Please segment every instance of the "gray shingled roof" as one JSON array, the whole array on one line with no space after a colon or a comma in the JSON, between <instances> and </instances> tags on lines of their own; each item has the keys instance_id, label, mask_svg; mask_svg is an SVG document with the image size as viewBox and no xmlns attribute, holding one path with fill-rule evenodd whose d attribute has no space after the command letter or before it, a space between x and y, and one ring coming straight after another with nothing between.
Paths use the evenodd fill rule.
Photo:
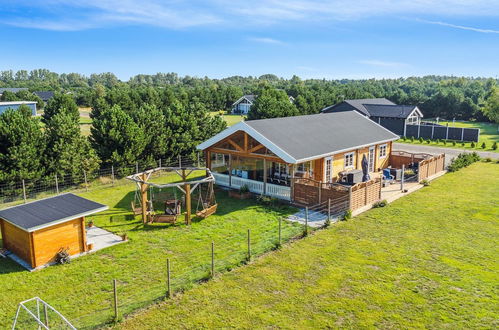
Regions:
<instances>
[{"instance_id":1,"label":"gray shingled roof","mask_svg":"<svg viewBox=\"0 0 499 330\"><path fill-rule=\"evenodd\" d=\"M107 206L69 193L53 197L40 200L17 206L11 207L6 209L0 210L0 218L26 231L32 231L60 223L68 221L84 216L108 209Z\"/></svg>"},{"instance_id":2,"label":"gray shingled roof","mask_svg":"<svg viewBox=\"0 0 499 330\"><path fill-rule=\"evenodd\" d=\"M14 93L16 93L22 90L28 90L28 88L0 88L0 94L3 94L3 92L8 91Z\"/></svg>"},{"instance_id":3,"label":"gray shingled roof","mask_svg":"<svg viewBox=\"0 0 499 330\"><path fill-rule=\"evenodd\" d=\"M48 101L50 98L54 97L54 94L56 94L52 91L34 91L36 92L32 92L39 97L44 101Z\"/></svg>"},{"instance_id":4,"label":"gray shingled roof","mask_svg":"<svg viewBox=\"0 0 499 330\"><path fill-rule=\"evenodd\" d=\"M364 106L368 111L370 116L385 117L403 118L407 118L414 110L417 106L405 105L391 105L369 104L364 104Z\"/></svg>"},{"instance_id":5,"label":"gray shingled roof","mask_svg":"<svg viewBox=\"0 0 499 330\"><path fill-rule=\"evenodd\" d=\"M312 115L290 117L249 121L244 122L254 129L279 148L297 160L311 159L328 154L354 149L361 146L372 145L381 142L398 139L399 137L376 123L354 111L348 112L337 112Z\"/></svg>"},{"instance_id":6,"label":"gray shingled roof","mask_svg":"<svg viewBox=\"0 0 499 330\"><path fill-rule=\"evenodd\" d=\"M389 105L396 105L396 104L389 100L385 98L372 98L368 99L358 99L346 100L344 101L361 112L362 113L366 115L369 115L369 113L367 109L366 109L364 105L368 104Z\"/></svg>"}]
</instances>

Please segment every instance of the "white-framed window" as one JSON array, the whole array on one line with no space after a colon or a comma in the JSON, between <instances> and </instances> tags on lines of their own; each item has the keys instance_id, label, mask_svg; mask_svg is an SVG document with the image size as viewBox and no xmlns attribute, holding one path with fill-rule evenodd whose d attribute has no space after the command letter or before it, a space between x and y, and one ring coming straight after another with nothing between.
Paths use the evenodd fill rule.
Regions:
<instances>
[{"instance_id":1,"label":"white-framed window","mask_svg":"<svg viewBox=\"0 0 499 330\"><path fill-rule=\"evenodd\" d=\"M217 153L213 153L212 162L212 167L219 167L224 166L226 165L225 156L224 154Z\"/></svg>"},{"instance_id":2,"label":"white-framed window","mask_svg":"<svg viewBox=\"0 0 499 330\"><path fill-rule=\"evenodd\" d=\"M332 181L332 157L326 157L325 160L324 170L325 176L324 178L325 182L329 182L328 183Z\"/></svg>"},{"instance_id":3,"label":"white-framed window","mask_svg":"<svg viewBox=\"0 0 499 330\"><path fill-rule=\"evenodd\" d=\"M385 144L379 146L379 158L385 158L387 154L387 145Z\"/></svg>"},{"instance_id":4,"label":"white-framed window","mask_svg":"<svg viewBox=\"0 0 499 330\"><path fill-rule=\"evenodd\" d=\"M420 122L419 116L415 113L413 114L407 118L406 123L409 125L419 125L419 120Z\"/></svg>"},{"instance_id":5,"label":"white-framed window","mask_svg":"<svg viewBox=\"0 0 499 330\"><path fill-rule=\"evenodd\" d=\"M346 168L350 168L354 167L354 153L352 152L350 153L346 153L344 156L344 167Z\"/></svg>"},{"instance_id":6,"label":"white-framed window","mask_svg":"<svg viewBox=\"0 0 499 330\"><path fill-rule=\"evenodd\" d=\"M297 164L296 168L296 172L299 173L305 174L307 173L310 175L308 176L313 176L313 174L312 161L308 161L306 162L305 162Z\"/></svg>"}]
</instances>

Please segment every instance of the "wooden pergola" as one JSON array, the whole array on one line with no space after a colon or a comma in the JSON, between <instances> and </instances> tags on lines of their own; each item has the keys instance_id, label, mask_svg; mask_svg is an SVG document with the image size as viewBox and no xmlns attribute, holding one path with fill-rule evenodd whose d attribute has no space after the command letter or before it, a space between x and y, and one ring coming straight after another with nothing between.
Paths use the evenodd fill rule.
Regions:
<instances>
[{"instance_id":1,"label":"wooden pergola","mask_svg":"<svg viewBox=\"0 0 499 330\"><path fill-rule=\"evenodd\" d=\"M187 167L158 167L153 169L127 176L127 179L135 182L140 192L142 208L142 219L143 223L147 223L147 214L148 216L147 205L148 201L147 196L147 191L149 187L163 188L176 187L184 193L185 197L186 210L185 219L185 223L189 225L191 224L191 195L200 184L214 182L216 181L209 168ZM154 183L148 181L152 174L161 171L176 173L181 180L182 181L171 183ZM206 176L201 179L193 180L188 180L188 178L194 171L206 171Z\"/></svg>"}]
</instances>

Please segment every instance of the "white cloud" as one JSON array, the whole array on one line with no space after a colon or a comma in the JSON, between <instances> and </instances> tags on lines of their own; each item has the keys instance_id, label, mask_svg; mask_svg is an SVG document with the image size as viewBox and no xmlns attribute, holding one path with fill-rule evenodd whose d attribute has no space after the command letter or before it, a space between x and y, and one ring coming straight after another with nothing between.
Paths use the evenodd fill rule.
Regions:
<instances>
[{"instance_id":1,"label":"white cloud","mask_svg":"<svg viewBox=\"0 0 499 330\"><path fill-rule=\"evenodd\" d=\"M257 26L282 22L305 21L303 22L354 20L384 15L389 16L442 16L446 17L457 16L472 16L499 17L499 0L382 0L262 0L135 0L46 0L42 1L30 0L0 0L0 8L2 8L2 23L19 26L55 30L77 30L107 26L148 25L175 29L199 26L224 24L230 26ZM463 26L457 25L451 27L471 29ZM10 10L10 15L4 15Z\"/></svg>"},{"instance_id":2,"label":"white cloud","mask_svg":"<svg viewBox=\"0 0 499 330\"><path fill-rule=\"evenodd\" d=\"M253 37L248 39L251 41L268 44L282 45L285 44L284 42L276 39L265 37Z\"/></svg>"},{"instance_id":3,"label":"white cloud","mask_svg":"<svg viewBox=\"0 0 499 330\"><path fill-rule=\"evenodd\" d=\"M465 26L452 24L444 22L436 21L420 20L416 20L425 23L431 24L444 26L458 29L467 30L482 33L486 33L499 34L499 30L487 29L478 28Z\"/></svg>"},{"instance_id":4,"label":"white cloud","mask_svg":"<svg viewBox=\"0 0 499 330\"><path fill-rule=\"evenodd\" d=\"M397 62L387 61L372 59L368 59L364 60L360 60L359 63L372 66L381 67L385 67L389 68L400 67L408 66L408 64L407 63Z\"/></svg>"}]
</instances>

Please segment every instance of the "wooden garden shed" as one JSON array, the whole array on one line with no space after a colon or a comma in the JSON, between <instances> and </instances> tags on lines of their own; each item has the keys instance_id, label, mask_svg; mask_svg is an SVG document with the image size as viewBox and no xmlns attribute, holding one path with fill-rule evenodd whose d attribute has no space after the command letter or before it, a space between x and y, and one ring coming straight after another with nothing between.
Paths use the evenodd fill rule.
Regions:
<instances>
[{"instance_id":1,"label":"wooden garden shed","mask_svg":"<svg viewBox=\"0 0 499 330\"><path fill-rule=\"evenodd\" d=\"M67 249L70 256L77 255L88 251L85 227L85 217L92 214L106 210L108 206L68 193L0 210L0 227L2 235L3 247L21 259L32 269L36 269L56 261L57 253L62 249Z\"/></svg>"}]
</instances>

